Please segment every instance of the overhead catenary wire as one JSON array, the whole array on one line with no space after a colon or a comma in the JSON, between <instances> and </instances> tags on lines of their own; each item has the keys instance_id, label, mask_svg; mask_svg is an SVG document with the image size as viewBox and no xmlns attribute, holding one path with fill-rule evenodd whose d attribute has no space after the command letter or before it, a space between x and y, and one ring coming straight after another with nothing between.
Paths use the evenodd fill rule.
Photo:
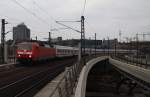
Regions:
<instances>
[{"instance_id":1,"label":"overhead catenary wire","mask_svg":"<svg viewBox=\"0 0 150 97\"><path fill-rule=\"evenodd\" d=\"M7 21L10 21L8 22L9 25L6 26L8 28L7 31L12 31L12 27L13 27L19 24L20 23L25 22L20 20L20 19L17 19L9 16L4 16L2 17L2 15L0 15L0 19L3 19L4 18L7 19ZM33 25L27 24L29 28L31 28L31 31L33 31L34 30L34 32L39 32L38 30L40 30L39 27L35 25L33 26ZM14 20L12 21L12 20ZM1 25L0 26L1 26ZM38 30L37 29L38 29Z\"/></svg>"},{"instance_id":2,"label":"overhead catenary wire","mask_svg":"<svg viewBox=\"0 0 150 97\"><path fill-rule=\"evenodd\" d=\"M81 33L81 32L75 29L64 24L59 21L56 21L56 23L61 25L67 28L77 32L80 33Z\"/></svg>"},{"instance_id":3,"label":"overhead catenary wire","mask_svg":"<svg viewBox=\"0 0 150 97\"><path fill-rule=\"evenodd\" d=\"M35 14L35 13L31 11L25 7L16 0L12 0L13 2L22 8L27 12L38 19L39 20L43 22L44 23L48 24L49 26L49 23Z\"/></svg>"},{"instance_id":4,"label":"overhead catenary wire","mask_svg":"<svg viewBox=\"0 0 150 97\"><path fill-rule=\"evenodd\" d=\"M51 16L50 16L48 12L43 8L34 0L33 0L33 4L37 6L42 12L46 14L49 19L49 16L52 17L50 19L55 19Z\"/></svg>"},{"instance_id":5,"label":"overhead catenary wire","mask_svg":"<svg viewBox=\"0 0 150 97\"><path fill-rule=\"evenodd\" d=\"M6 15L2 17L2 15L0 14L0 19L2 19L5 18L11 26L15 26L21 23L24 23L25 22L17 18L11 17L10 16L6 16ZM32 26L30 24L27 24L30 28L33 28L32 26L34 26L32 25ZM39 27L37 26L35 27L34 28L39 29ZM35 25L34 25L35 26Z\"/></svg>"},{"instance_id":6,"label":"overhead catenary wire","mask_svg":"<svg viewBox=\"0 0 150 97\"><path fill-rule=\"evenodd\" d=\"M40 17L33 11L28 8L25 8L27 7L23 5L21 1L20 3L18 0L12 0L12 2L16 4L20 7L22 8L31 15L35 17L37 19L43 22L44 23L48 24L49 25L48 21L46 21ZM22 21L18 19L13 17L13 18L9 16L7 16L1 15L0 18L4 19L4 18L8 20L10 25L11 25L11 29L7 29L8 31L12 30L12 28L13 26L18 24L20 22L21 24ZM30 31L34 31L38 32L37 29L39 28L38 26L35 31L35 27L34 29L33 26L27 24L32 30ZM41 11L42 9L39 5L38 8L40 7ZM44 11L44 8L43 10L46 14L46 11ZM48 13L47 14L48 16ZM7 28L8 28L8 27L7 26ZM42 31L41 30L41 32L42 32Z\"/></svg>"},{"instance_id":7,"label":"overhead catenary wire","mask_svg":"<svg viewBox=\"0 0 150 97\"><path fill-rule=\"evenodd\" d=\"M82 11L82 16L84 16L86 9L87 0L84 0L84 3Z\"/></svg>"},{"instance_id":8,"label":"overhead catenary wire","mask_svg":"<svg viewBox=\"0 0 150 97\"><path fill-rule=\"evenodd\" d=\"M0 18L4 18L8 20L10 22L11 20L11 24L15 24L16 25L20 22L21 23L25 21L20 20L20 19L8 16L4 15L6 16L0 14ZM44 20L44 22L48 22L46 21ZM22 6L24 7L23 4ZM39 7L42 9L40 6ZM18 1L18 3L19 3L19 2ZM44 12L44 9L43 10ZM45 12L46 12L46 11L45 10ZM34 14L34 13L33 12L33 14ZM43 22L43 21L42 20L42 22Z\"/></svg>"},{"instance_id":9,"label":"overhead catenary wire","mask_svg":"<svg viewBox=\"0 0 150 97\"><path fill-rule=\"evenodd\" d=\"M55 23L56 21L53 16L52 16L42 7L34 0L33 1L34 5L36 5L42 12L46 14L49 19L54 21ZM52 29L52 22L50 28ZM49 16L50 16L50 17L49 18Z\"/></svg>"},{"instance_id":10,"label":"overhead catenary wire","mask_svg":"<svg viewBox=\"0 0 150 97\"><path fill-rule=\"evenodd\" d=\"M87 21L84 22L87 23L88 27L89 25L88 29L89 27L92 32L94 32L92 31L97 32L95 28Z\"/></svg>"},{"instance_id":11,"label":"overhead catenary wire","mask_svg":"<svg viewBox=\"0 0 150 97\"><path fill-rule=\"evenodd\" d=\"M39 32L43 33L43 31L40 31L39 27L37 26L35 26L28 24L28 27L31 28L32 33L33 32ZM18 25L18 23L11 22L9 21L8 23L10 26L7 25L7 29L6 32L9 31L11 31L12 33L13 29L12 27L15 25ZM8 17L7 16L7 18L8 18Z\"/></svg>"},{"instance_id":12,"label":"overhead catenary wire","mask_svg":"<svg viewBox=\"0 0 150 97\"><path fill-rule=\"evenodd\" d=\"M5 19L9 20L9 19L16 22L21 20L19 20L19 19L11 17L4 15L0 14L0 19Z\"/></svg>"},{"instance_id":13,"label":"overhead catenary wire","mask_svg":"<svg viewBox=\"0 0 150 97\"><path fill-rule=\"evenodd\" d=\"M39 29L39 26L33 25L35 26L28 24L27 25L28 27L34 30L37 29L35 30ZM8 22L11 26L12 28L14 25L18 25L18 23L10 21ZM23 23L23 21L21 22L21 19L20 21L18 20L19 21L17 22ZM7 27L8 27L8 26L7 25Z\"/></svg>"}]
</instances>

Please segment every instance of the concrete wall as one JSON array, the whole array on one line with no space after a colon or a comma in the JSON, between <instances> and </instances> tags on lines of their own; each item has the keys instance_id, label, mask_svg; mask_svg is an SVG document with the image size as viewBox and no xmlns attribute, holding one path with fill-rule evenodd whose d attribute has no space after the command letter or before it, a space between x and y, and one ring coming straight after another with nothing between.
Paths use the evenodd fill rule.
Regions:
<instances>
[{"instance_id":1,"label":"concrete wall","mask_svg":"<svg viewBox=\"0 0 150 97\"><path fill-rule=\"evenodd\" d=\"M99 57L97 58L96 58L92 60L87 63L86 64L83 68L80 74L79 80L77 86L75 93L75 97L85 97L86 88L87 78L90 71L95 64L101 61L108 59L108 57Z\"/></svg>"}]
</instances>

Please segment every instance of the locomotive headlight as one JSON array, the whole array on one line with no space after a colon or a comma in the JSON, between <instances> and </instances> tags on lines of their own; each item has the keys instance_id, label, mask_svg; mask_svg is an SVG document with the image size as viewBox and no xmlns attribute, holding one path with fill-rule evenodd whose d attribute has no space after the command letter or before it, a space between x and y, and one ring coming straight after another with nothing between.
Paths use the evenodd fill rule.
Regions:
<instances>
[{"instance_id":1,"label":"locomotive headlight","mask_svg":"<svg viewBox=\"0 0 150 97\"><path fill-rule=\"evenodd\" d=\"M20 57L22 55L19 54L18 56Z\"/></svg>"},{"instance_id":2,"label":"locomotive headlight","mask_svg":"<svg viewBox=\"0 0 150 97\"><path fill-rule=\"evenodd\" d=\"M29 58L33 57L31 56L33 55L29 55Z\"/></svg>"}]
</instances>

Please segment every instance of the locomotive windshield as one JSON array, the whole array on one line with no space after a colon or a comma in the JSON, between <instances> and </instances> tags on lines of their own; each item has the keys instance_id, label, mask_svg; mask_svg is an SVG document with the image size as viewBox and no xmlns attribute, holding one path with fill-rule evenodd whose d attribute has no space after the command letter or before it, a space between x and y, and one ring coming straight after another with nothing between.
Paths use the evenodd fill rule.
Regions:
<instances>
[{"instance_id":1,"label":"locomotive windshield","mask_svg":"<svg viewBox=\"0 0 150 97\"><path fill-rule=\"evenodd\" d=\"M30 44L21 44L20 45L19 44L17 48L19 49L17 50L32 50L32 45Z\"/></svg>"}]
</instances>

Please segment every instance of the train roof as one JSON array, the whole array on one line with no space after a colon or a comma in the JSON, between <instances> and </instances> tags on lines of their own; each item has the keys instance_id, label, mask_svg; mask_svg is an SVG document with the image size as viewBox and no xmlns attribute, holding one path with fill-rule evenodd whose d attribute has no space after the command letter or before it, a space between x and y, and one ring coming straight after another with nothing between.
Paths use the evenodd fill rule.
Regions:
<instances>
[{"instance_id":1,"label":"train roof","mask_svg":"<svg viewBox=\"0 0 150 97\"><path fill-rule=\"evenodd\" d=\"M60 45L54 45L54 48L59 49L67 49L72 50L70 49L74 50L78 50L78 48L76 47L62 46Z\"/></svg>"},{"instance_id":2,"label":"train roof","mask_svg":"<svg viewBox=\"0 0 150 97\"><path fill-rule=\"evenodd\" d=\"M36 42L20 42L22 43L18 43L17 45L24 44L39 44Z\"/></svg>"},{"instance_id":3,"label":"train roof","mask_svg":"<svg viewBox=\"0 0 150 97\"><path fill-rule=\"evenodd\" d=\"M17 45L24 44L33 44L42 46L47 47L51 47L49 46L51 45L40 42L20 42L22 43L18 43ZM70 49L74 50L78 50L78 48L76 47L66 46L58 45L54 45L53 48L60 49L65 49L72 50Z\"/></svg>"}]
</instances>

